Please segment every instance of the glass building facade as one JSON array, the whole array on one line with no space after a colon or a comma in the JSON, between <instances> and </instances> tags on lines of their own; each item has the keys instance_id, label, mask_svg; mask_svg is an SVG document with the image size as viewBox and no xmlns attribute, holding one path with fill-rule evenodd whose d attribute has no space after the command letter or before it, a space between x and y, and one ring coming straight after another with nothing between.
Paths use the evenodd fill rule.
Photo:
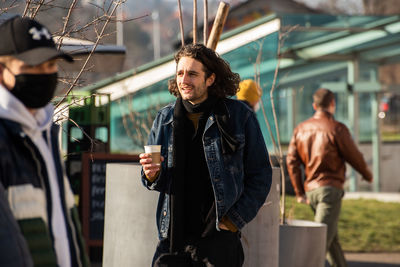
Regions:
<instances>
[{"instance_id":1,"label":"glass building facade","mask_svg":"<svg viewBox=\"0 0 400 267\"><path fill-rule=\"evenodd\" d=\"M400 123L397 115L399 108L392 96L400 95L398 90L387 94L382 93L381 88L363 89L360 83L378 84L380 59L389 58L387 54L378 52L385 44L389 49L393 47L396 40L400 40L400 24L398 16L382 17L358 16L296 15L284 15L264 18L232 33L227 33L221 37L225 43L233 36L279 19L279 29L247 42L243 42L240 46L220 52L221 56L229 62L233 71L239 73L242 79L255 79L263 89L262 108L256 112L269 150L274 153L272 138L277 138L276 124L278 128L282 146L288 145L295 125L313 115L312 95L317 88L325 87L335 92L337 105L336 119L346 124L353 132L360 142L371 142L374 132L374 105L382 99L391 104L393 126L395 130L390 140L400 140L400 130L394 126ZM111 153L141 153L153 120L158 110L175 99L168 91L167 85L171 76L152 83L112 101L110 125ZM388 119L389 113L381 113L384 107L380 104L378 112L380 117ZM274 101L277 123L275 123L272 108L272 100ZM382 135L385 141L384 127ZM271 88L275 89L271 95Z\"/></svg>"}]
</instances>

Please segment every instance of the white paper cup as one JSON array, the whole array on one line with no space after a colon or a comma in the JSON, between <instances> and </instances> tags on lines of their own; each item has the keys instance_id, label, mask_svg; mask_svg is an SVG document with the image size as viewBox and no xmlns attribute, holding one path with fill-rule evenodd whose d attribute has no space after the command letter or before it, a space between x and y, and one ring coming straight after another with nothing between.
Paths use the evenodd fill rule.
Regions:
<instances>
[{"instance_id":1,"label":"white paper cup","mask_svg":"<svg viewBox=\"0 0 400 267\"><path fill-rule=\"evenodd\" d=\"M145 152L146 154L150 154L151 159L152 157L152 162L156 164L162 163L161 162L161 145L146 145L145 147L144 145Z\"/></svg>"}]
</instances>

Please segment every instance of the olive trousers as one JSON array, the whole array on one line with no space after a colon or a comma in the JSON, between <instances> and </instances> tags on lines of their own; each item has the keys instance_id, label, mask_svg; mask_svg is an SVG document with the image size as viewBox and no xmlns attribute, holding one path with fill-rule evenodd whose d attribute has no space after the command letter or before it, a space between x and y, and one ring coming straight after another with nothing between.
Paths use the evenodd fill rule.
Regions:
<instances>
[{"instance_id":1,"label":"olive trousers","mask_svg":"<svg viewBox=\"0 0 400 267\"><path fill-rule=\"evenodd\" d=\"M341 204L344 194L343 190L335 187L327 186L322 186L306 193L308 199L315 216L314 221L327 224L327 260L332 267L347 267L347 265L342 248L341 248L338 237L338 222L341 208Z\"/></svg>"}]
</instances>

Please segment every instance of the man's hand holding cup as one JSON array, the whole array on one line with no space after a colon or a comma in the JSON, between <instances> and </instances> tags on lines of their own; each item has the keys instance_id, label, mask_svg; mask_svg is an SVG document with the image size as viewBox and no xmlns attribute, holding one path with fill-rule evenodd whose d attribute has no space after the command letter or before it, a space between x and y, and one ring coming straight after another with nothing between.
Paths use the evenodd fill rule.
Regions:
<instances>
[{"instance_id":1,"label":"man's hand holding cup","mask_svg":"<svg viewBox=\"0 0 400 267\"><path fill-rule=\"evenodd\" d=\"M145 147L144 145L145 151L146 152L139 155L140 159L140 164L142 165L143 169L144 172L148 180L152 182L156 179L159 173L161 166L161 162L165 161L164 160L164 159L161 155L161 145L146 145Z\"/></svg>"}]
</instances>

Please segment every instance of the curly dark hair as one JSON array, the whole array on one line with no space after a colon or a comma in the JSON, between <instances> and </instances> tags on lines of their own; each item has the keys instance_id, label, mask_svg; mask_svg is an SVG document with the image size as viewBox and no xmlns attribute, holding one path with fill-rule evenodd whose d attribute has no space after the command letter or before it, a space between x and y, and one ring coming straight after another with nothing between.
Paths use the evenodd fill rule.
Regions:
<instances>
[{"instance_id":1,"label":"curly dark hair","mask_svg":"<svg viewBox=\"0 0 400 267\"><path fill-rule=\"evenodd\" d=\"M214 73L215 75L215 81L208 89L209 94L222 98L235 95L239 87L240 75L231 71L229 64L214 51L201 44L189 44L184 46L176 53L174 57L176 65L182 57L189 57L199 61L202 63L206 75L206 79ZM175 76L174 78L169 80L168 85L168 89L171 94L177 97L180 96Z\"/></svg>"}]
</instances>

